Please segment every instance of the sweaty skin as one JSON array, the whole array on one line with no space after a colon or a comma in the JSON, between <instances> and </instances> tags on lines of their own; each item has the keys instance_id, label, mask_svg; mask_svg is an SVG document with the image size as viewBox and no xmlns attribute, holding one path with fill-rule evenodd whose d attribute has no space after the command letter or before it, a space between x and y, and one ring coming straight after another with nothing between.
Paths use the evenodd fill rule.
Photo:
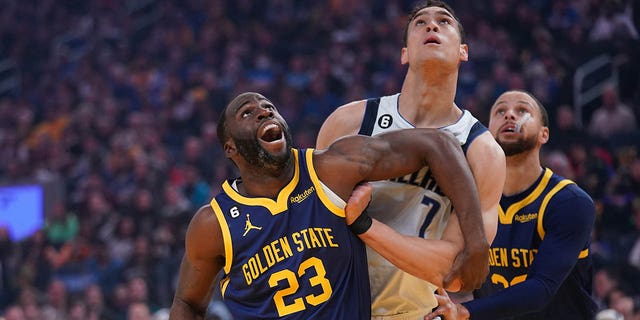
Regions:
<instances>
[{"instance_id":1,"label":"sweaty skin","mask_svg":"<svg viewBox=\"0 0 640 320\"><path fill-rule=\"evenodd\" d=\"M413 129L388 133L374 137L352 136L337 140L324 150L315 150L312 155L314 170L320 180L341 199L348 200L355 186L363 182L388 179L410 173L426 165L430 166L435 177L444 181L441 185L442 190L450 195L452 201L461 212L480 212L480 204L477 191L473 186L473 177L458 143L450 134L435 129ZM224 143L224 154L235 163L240 173L241 181L237 187L237 192L245 197L275 198L293 177L295 166L292 157L288 126L271 101L256 93L244 93L235 98L223 112L223 118L219 123L219 136ZM198 210L190 222L185 241L185 254L180 269L178 285L171 310L170 319L201 319L204 315L213 287L213 279L225 265L225 243L220 224L210 204ZM418 269L418 276L428 278L436 283L441 283L454 258L452 244L445 241L419 241L399 234L392 230L384 230L383 225L375 220L373 226L362 235L368 236L382 234L389 236L387 240L406 259L412 259L418 254L429 254L436 258L430 261L429 266ZM258 159L246 156L253 153L258 154Z\"/></svg>"}]
</instances>

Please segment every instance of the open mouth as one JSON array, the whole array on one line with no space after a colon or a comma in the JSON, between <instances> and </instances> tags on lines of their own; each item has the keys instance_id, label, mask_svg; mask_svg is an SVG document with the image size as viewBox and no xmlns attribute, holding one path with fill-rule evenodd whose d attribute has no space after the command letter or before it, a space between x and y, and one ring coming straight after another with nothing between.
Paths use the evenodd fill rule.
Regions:
<instances>
[{"instance_id":1,"label":"open mouth","mask_svg":"<svg viewBox=\"0 0 640 320\"><path fill-rule=\"evenodd\" d=\"M266 123L260 130L260 134L259 138L265 142L269 143L277 141L284 138L284 135L281 127L274 123Z\"/></svg>"},{"instance_id":2,"label":"open mouth","mask_svg":"<svg viewBox=\"0 0 640 320\"><path fill-rule=\"evenodd\" d=\"M428 36L423 43L424 44L440 44L440 42L438 38L434 36Z\"/></svg>"},{"instance_id":3,"label":"open mouth","mask_svg":"<svg viewBox=\"0 0 640 320\"><path fill-rule=\"evenodd\" d=\"M512 124L507 124L509 125L505 125L501 131L503 133L517 133L516 129L516 125Z\"/></svg>"}]
</instances>

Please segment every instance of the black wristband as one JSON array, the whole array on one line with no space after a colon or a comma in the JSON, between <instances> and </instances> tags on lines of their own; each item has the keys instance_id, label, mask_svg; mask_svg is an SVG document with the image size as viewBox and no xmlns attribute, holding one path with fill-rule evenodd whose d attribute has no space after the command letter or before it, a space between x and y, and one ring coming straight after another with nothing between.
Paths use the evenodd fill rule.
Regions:
<instances>
[{"instance_id":1,"label":"black wristband","mask_svg":"<svg viewBox=\"0 0 640 320\"><path fill-rule=\"evenodd\" d=\"M363 211L361 214L352 224L348 225L349 229L354 233L357 235L359 235L366 232L371 227L372 223L372 218L365 212L367 211Z\"/></svg>"}]
</instances>

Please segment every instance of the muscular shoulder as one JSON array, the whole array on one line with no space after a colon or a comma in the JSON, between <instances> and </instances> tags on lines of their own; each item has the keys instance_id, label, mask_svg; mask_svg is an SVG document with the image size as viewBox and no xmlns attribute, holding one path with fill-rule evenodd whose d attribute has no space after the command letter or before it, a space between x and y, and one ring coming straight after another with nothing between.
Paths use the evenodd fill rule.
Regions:
<instances>
[{"instance_id":1,"label":"muscular shoulder","mask_svg":"<svg viewBox=\"0 0 640 320\"><path fill-rule=\"evenodd\" d=\"M505 155L502 149L494 139L490 132L486 131L477 137L471 144L468 149L467 158L470 164L475 163L479 163L483 165L489 165L494 164L490 167L506 167Z\"/></svg>"},{"instance_id":2,"label":"muscular shoulder","mask_svg":"<svg viewBox=\"0 0 640 320\"><path fill-rule=\"evenodd\" d=\"M193 217L188 227L185 241L186 253L192 260L207 259L218 259L224 257L224 246L222 234L219 221L210 205L207 205L200 208Z\"/></svg>"},{"instance_id":3,"label":"muscular shoulder","mask_svg":"<svg viewBox=\"0 0 640 320\"><path fill-rule=\"evenodd\" d=\"M579 234L583 238L588 238L595 221L595 206L590 196L574 183L565 186L550 198L543 216L544 229L552 233L561 234Z\"/></svg>"},{"instance_id":4,"label":"muscular shoulder","mask_svg":"<svg viewBox=\"0 0 640 320\"><path fill-rule=\"evenodd\" d=\"M469 147L466 154L467 160L474 175L475 180L479 184L486 182L492 186L490 193L497 197L496 201L498 201L501 194L506 176L506 162L504 153L502 149L495 140L489 131L483 133L475 139Z\"/></svg>"},{"instance_id":5,"label":"muscular shoulder","mask_svg":"<svg viewBox=\"0 0 640 320\"><path fill-rule=\"evenodd\" d=\"M572 220L576 219L581 220L595 215L595 206L591 197L582 189L574 183L570 183L565 186L550 198L548 207L550 212L553 211L559 211L564 217L568 217Z\"/></svg>"},{"instance_id":6,"label":"muscular shoulder","mask_svg":"<svg viewBox=\"0 0 640 320\"><path fill-rule=\"evenodd\" d=\"M334 111L324 122L318 134L316 145L316 149L325 149L332 143L339 138L346 135L352 135L358 133L366 106L366 100L359 100L341 106Z\"/></svg>"}]
</instances>

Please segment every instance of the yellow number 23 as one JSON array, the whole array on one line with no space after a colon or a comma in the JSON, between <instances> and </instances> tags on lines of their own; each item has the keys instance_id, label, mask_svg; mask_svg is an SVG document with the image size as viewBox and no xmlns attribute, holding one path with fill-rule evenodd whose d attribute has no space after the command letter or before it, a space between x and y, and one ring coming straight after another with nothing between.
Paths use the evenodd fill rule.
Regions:
<instances>
[{"instance_id":1,"label":"yellow number 23","mask_svg":"<svg viewBox=\"0 0 640 320\"><path fill-rule=\"evenodd\" d=\"M297 276L293 271L286 269L276 272L269 277L269 284L271 288L276 287L280 281L284 280L288 282L288 287L277 291L274 296L273 299L280 317L304 310L306 307L305 302L310 305L316 306L328 300L332 294L332 288L329 280L325 278L326 272L325 268L321 260L315 257L312 257L302 262L297 271ZM288 296L293 295L298 291L299 287L298 278L303 276L312 267L315 271L316 275L308 279L311 287L320 286L323 292L318 295L310 294L303 297L298 297L293 300L293 303L285 304L284 298Z\"/></svg>"}]
</instances>

